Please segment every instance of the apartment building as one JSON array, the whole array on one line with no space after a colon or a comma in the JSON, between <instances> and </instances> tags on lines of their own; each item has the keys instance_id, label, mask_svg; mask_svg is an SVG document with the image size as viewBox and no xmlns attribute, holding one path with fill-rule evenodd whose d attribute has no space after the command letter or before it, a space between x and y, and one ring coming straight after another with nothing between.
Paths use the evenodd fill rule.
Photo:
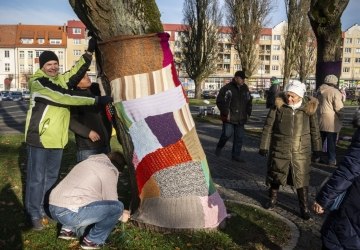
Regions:
<instances>
[{"instance_id":1,"label":"apartment building","mask_svg":"<svg viewBox=\"0 0 360 250\"><path fill-rule=\"evenodd\" d=\"M342 63L341 78L346 86L354 87L355 85L360 84L360 25L356 24L347 29L343 34L343 44Z\"/></svg>"}]
</instances>

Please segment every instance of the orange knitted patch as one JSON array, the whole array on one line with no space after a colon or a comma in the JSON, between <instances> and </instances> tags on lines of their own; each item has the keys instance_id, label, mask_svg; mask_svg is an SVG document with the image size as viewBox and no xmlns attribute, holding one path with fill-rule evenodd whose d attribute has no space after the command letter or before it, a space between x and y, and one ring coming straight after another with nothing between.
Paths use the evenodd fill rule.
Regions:
<instances>
[{"instance_id":1,"label":"orange knitted patch","mask_svg":"<svg viewBox=\"0 0 360 250\"><path fill-rule=\"evenodd\" d=\"M138 188L140 194L144 185L153 174L162 169L192 160L190 155L183 141L179 140L178 142L170 145L164 148L159 149L154 152L147 155L143 158L139 164L136 169L136 176Z\"/></svg>"}]
</instances>

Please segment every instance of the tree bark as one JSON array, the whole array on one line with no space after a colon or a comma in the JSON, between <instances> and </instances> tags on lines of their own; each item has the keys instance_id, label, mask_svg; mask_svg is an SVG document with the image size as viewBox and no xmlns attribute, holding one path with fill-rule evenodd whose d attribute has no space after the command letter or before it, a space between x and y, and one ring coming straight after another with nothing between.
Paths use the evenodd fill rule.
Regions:
<instances>
[{"instance_id":1,"label":"tree bark","mask_svg":"<svg viewBox=\"0 0 360 250\"><path fill-rule=\"evenodd\" d=\"M341 70L341 43L342 39L341 18L343 12L348 4L349 0L334 0L330 1L326 0L312 0L309 13L308 14L310 21L310 23L317 39L317 54L316 77L316 88L318 88L323 82L326 75L333 74L340 78Z\"/></svg>"}]
</instances>

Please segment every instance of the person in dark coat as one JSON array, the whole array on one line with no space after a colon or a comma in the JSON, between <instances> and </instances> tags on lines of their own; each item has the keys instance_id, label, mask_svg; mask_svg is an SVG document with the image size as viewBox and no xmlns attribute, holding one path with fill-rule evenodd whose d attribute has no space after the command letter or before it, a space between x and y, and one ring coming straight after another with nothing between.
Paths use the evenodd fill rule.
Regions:
<instances>
[{"instance_id":1,"label":"person in dark coat","mask_svg":"<svg viewBox=\"0 0 360 250\"><path fill-rule=\"evenodd\" d=\"M77 162L80 162L86 159L91 155L104 153L105 155L111 151L110 144L111 133L112 131L112 126L105 113L105 106L101 105L96 106L83 106L71 107L70 131L74 131L77 148ZM86 74L76 87L85 91L91 92L93 95L100 96L99 84L91 81L88 75Z\"/></svg>"},{"instance_id":2,"label":"person in dark coat","mask_svg":"<svg viewBox=\"0 0 360 250\"><path fill-rule=\"evenodd\" d=\"M273 77L269 80L271 81L271 85L268 92L266 100L266 108L270 108L274 106L275 104L275 99L280 92L280 84L279 80L275 77Z\"/></svg>"},{"instance_id":3,"label":"person in dark coat","mask_svg":"<svg viewBox=\"0 0 360 250\"><path fill-rule=\"evenodd\" d=\"M266 184L270 186L269 193L270 199L265 205L265 209L273 209L277 201L277 196L280 185L290 185L296 188L298 196L301 216L304 220L310 219L310 211L308 205L308 190L310 175L310 167L312 150L318 152L321 150L321 139L316 111L318 104L317 98L311 97L303 97L306 89L305 84L293 79L285 88L285 92L280 94L276 99L275 106L269 110L262 134L259 153L266 157L269 153Z\"/></svg>"},{"instance_id":4,"label":"person in dark coat","mask_svg":"<svg viewBox=\"0 0 360 250\"><path fill-rule=\"evenodd\" d=\"M353 136L352 141L345 156L340 164L331 177L321 189L316 198L313 207L316 214L323 214L325 210L329 210L333 205L337 197L345 191L345 195L339 207L329 213L321 229L321 234L323 249L339 250L340 249L360 249L360 110L358 109L354 116L353 123L354 127L357 128Z\"/></svg>"},{"instance_id":5,"label":"person in dark coat","mask_svg":"<svg viewBox=\"0 0 360 250\"><path fill-rule=\"evenodd\" d=\"M220 111L220 116L223 123L221 136L217 145L215 153L219 157L222 149L224 147L229 138L233 135L232 160L240 162L245 162L240 157L245 131L244 126L252 111L252 100L248 86L245 83L246 76L244 71L237 71L234 76L233 80L229 83L223 86L220 90L216 100L216 104Z\"/></svg>"}]
</instances>

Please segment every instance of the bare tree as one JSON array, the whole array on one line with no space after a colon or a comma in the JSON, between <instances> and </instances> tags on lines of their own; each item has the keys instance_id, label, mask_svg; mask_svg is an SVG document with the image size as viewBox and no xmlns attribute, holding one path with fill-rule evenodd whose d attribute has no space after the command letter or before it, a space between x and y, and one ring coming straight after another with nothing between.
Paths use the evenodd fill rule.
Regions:
<instances>
[{"instance_id":1,"label":"bare tree","mask_svg":"<svg viewBox=\"0 0 360 250\"><path fill-rule=\"evenodd\" d=\"M214 0L184 0L183 14L184 16L183 21L185 30L182 33L181 39L183 46L183 53L184 57L183 64L189 77L194 80L195 86L195 97L200 98L203 80L215 71L218 52L218 27L221 22L221 13L218 1Z\"/></svg>"},{"instance_id":2,"label":"bare tree","mask_svg":"<svg viewBox=\"0 0 360 250\"><path fill-rule=\"evenodd\" d=\"M232 39L235 49L238 53L241 63L242 68L246 73L249 78L252 75L258 67L257 46L261 31L271 10L270 0L225 0L225 5L227 16L227 23L232 29Z\"/></svg>"},{"instance_id":3,"label":"bare tree","mask_svg":"<svg viewBox=\"0 0 360 250\"><path fill-rule=\"evenodd\" d=\"M317 39L317 53L316 76L316 86L317 88L322 84L324 79L327 74L334 74L339 77L341 73L341 42L342 40L341 19L342 14L349 2L349 0L334 0L330 1L326 0L311 0L310 10L308 14L313 30Z\"/></svg>"},{"instance_id":4,"label":"bare tree","mask_svg":"<svg viewBox=\"0 0 360 250\"><path fill-rule=\"evenodd\" d=\"M296 69L299 75L300 81L305 83L308 78L310 74L315 73L316 57L316 38L312 30L311 29L309 22L306 24L305 22L302 28L303 30L303 35L299 38L301 39L300 44L300 50L301 52L296 63Z\"/></svg>"},{"instance_id":5,"label":"bare tree","mask_svg":"<svg viewBox=\"0 0 360 250\"><path fill-rule=\"evenodd\" d=\"M292 75L294 71L298 71L296 67L298 60L304 52L302 49L304 49L307 42L305 38L307 33L306 29L308 21L307 13L309 9L310 5L310 0L285 0L285 4L287 15L288 23L287 30L285 33L285 44L284 48L285 52L284 65L284 76L283 85L287 84Z\"/></svg>"}]
</instances>

